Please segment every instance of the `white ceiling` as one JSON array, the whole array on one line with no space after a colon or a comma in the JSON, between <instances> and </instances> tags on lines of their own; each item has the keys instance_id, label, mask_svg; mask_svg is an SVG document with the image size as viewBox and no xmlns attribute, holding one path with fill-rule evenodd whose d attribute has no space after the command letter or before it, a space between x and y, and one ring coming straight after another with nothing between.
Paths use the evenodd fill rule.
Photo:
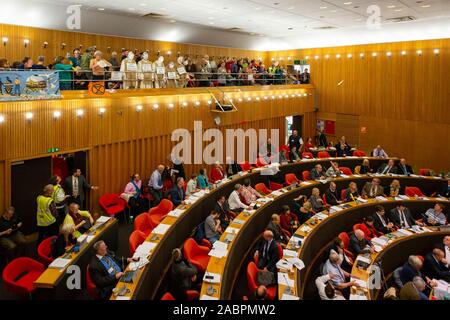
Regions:
<instances>
[{"instance_id":1,"label":"white ceiling","mask_svg":"<svg viewBox=\"0 0 450 320\"><path fill-rule=\"evenodd\" d=\"M382 20L382 25L391 23L386 19L407 16L413 16L419 21L446 17L450 17L450 0L427 0L421 1L411 0L269 0L128 0L35 0L34 1L56 4L81 4L83 9L94 11L102 9L104 14L111 13L136 17L152 13L164 15L163 20L172 23L187 22L210 28L228 29L236 27L249 34L256 36L265 36L271 38L282 38L296 36L303 33L320 33L325 31L316 28L331 27L342 29L360 27L365 27L368 17L367 8L371 5L376 5L380 7ZM409 28L406 23L405 29Z\"/></svg>"}]
</instances>

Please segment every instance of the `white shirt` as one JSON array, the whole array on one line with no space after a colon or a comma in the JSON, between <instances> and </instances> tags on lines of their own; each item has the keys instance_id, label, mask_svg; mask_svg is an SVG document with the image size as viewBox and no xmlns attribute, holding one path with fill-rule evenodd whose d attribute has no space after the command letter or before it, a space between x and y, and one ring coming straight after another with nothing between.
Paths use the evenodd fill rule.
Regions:
<instances>
[{"instance_id":1,"label":"white shirt","mask_svg":"<svg viewBox=\"0 0 450 320\"><path fill-rule=\"evenodd\" d=\"M194 193L197 188L197 185L196 180L192 179L190 179L187 184L186 190L186 194L187 196L193 193Z\"/></svg>"},{"instance_id":2,"label":"white shirt","mask_svg":"<svg viewBox=\"0 0 450 320\"><path fill-rule=\"evenodd\" d=\"M228 202L230 210L242 209L247 207L248 206L241 202L238 192L236 190L232 192L229 197Z\"/></svg>"},{"instance_id":3,"label":"white shirt","mask_svg":"<svg viewBox=\"0 0 450 320\"><path fill-rule=\"evenodd\" d=\"M331 279L329 275L327 274L316 278L315 283L319 293L321 300L346 300L339 291L335 291L335 296L331 299L326 295L325 291L326 283Z\"/></svg>"},{"instance_id":4,"label":"white shirt","mask_svg":"<svg viewBox=\"0 0 450 320\"><path fill-rule=\"evenodd\" d=\"M449 267L450 265L450 247L446 246L445 247L445 258L447 262L448 262L446 266Z\"/></svg>"}]
</instances>

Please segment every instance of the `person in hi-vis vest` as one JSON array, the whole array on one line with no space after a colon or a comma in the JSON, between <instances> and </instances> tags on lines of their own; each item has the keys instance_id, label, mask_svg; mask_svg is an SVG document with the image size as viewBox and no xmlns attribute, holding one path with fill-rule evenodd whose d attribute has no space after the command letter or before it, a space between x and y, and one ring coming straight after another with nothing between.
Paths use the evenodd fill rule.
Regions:
<instances>
[{"instance_id":1,"label":"person in hi-vis vest","mask_svg":"<svg viewBox=\"0 0 450 320\"><path fill-rule=\"evenodd\" d=\"M57 211L56 206L52 197L54 190L53 185L49 184L44 187L42 195L37 196L37 225L39 234L37 244L38 246L41 242L41 241L47 238L58 234L59 225L56 223L58 215Z\"/></svg>"}]
</instances>

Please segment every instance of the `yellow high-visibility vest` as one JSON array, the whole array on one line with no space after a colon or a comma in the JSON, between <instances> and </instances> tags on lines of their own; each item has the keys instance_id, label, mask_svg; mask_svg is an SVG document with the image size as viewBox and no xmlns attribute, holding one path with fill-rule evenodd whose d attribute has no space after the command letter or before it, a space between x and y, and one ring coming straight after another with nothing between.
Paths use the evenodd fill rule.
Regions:
<instances>
[{"instance_id":1,"label":"yellow high-visibility vest","mask_svg":"<svg viewBox=\"0 0 450 320\"><path fill-rule=\"evenodd\" d=\"M53 199L52 198L41 195L37 197L37 225L40 226L48 226L56 222L56 218L51 214L50 207L51 203L53 203Z\"/></svg>"},{"instance_id":2,"label":"yellow high-visibility vest","mask_svg":"<svg viewBox=\"0 0 450 320\"><path fill-rule=\"evenodd\" d=\"M58 192L61 190L63 190L64 191L62 187L58 184L53 187L54 191L52 195L52 198L55 204L56 204L60 203L57 201Z\"/></svg>"}]
</instances>

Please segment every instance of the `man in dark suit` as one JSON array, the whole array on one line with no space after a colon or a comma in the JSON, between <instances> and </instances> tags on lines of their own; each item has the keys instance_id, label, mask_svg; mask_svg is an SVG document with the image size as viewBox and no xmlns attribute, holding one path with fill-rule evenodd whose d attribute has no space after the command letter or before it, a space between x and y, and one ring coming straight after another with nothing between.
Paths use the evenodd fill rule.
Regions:
<instances>
[{"instance_id":1,"label":"man in dark suit","mask_svg":"<svg viewBox=\"0 0 450 320\"><path fill-rule=\"evenodd\" d=\"M378 196L383 196L384 192L383 188L380 184L381 182L379 178L373 178L371 182L367 182L364 186L362 190L362 197L367 199L368 198L374 198Z\"/></svg>"},{"instance_id":2,"label":"man in dark suit","mask_svg":"<svg viewBox=\"0 0 450 320\"><path fill-rule=\"evenodd\" d=\"M171 190L170 189L171 200L175 207L185 203L186 193L185 195L184 186L184 178L178 176L176 186L175 184Z\"/></svg>"},{"instance_id":3,"label":"man in dark suit","mask_svg":"<svg viewBox=\"0 0 450 320\"><path fill-rule=\"evenodd\" d=\"M400 281L401 281L403 285L411 281L417 276L424 278L424 277L420 271L423 265L422 261L419 257L414 255L410 255L407 262L402 266L400 273Z\"/></svg>"},{"instance_id":4,"label":"man in dark suit","mask_svg":"<svg viewBox=\"0 0 450 320\"><path fill-rule=\"evenodd\" d=\"M369 240L365 239L365 235L363 231L359 229L358 229L350 236L349 250L353 253L355 257L362 253L368 252L373 253L374 249L372 244Z\"/></svg>"},{"instance_id":5,"label":"man in dark suit","mask_svg":"<svg viewBox=\"0 0 450 320\"><path fill-rule=\"evenodd\" d=\"M68 203L76 203L79 205L80 209L84 209L85 190L95 190L99 188L95 186L92 186L87 182L85 177L81 173L81 169L76 168L71 176L67 177L65 181L65 188L66 194L70 196Z\"/></svg>"},{"instance_id":6,"label":"man in dark suit","mask_svg":"<svg viewBox=\"0 0 450 320\"><path fill-rule=\"evenodd\" d=\"M172 251L172 261L170 283L170 291L174 297L178 300L187 300L187 290L191 290L195 284L197 280L197 276L198 272L197 268L190 263L182 254L180 249L177 248Z\"/></svg>"},{"instance_id":7,"label":"man in dark suit","mask_svg":"<svg viewBox=\"0 0 450 320\"><path fill-rule=\"evenodd\" d=\"M278 214L274 214L271 216L271 220L268 225L266 229L272 231L275 241L283 245L287 244L289 240L288 233L289 235L288 231L282 229L280 225L280 217Z\"/></svg>"},{"instance_id":8,"label":"man in dark suit","mask_svg":"<svg viewBox=\"0 0 450 320\"><path fill-rule=\"evenodd\" d=\"M394 224L396 227L401 228L409 228L413 226L414 225L418 224L414 219L411 214L409 209L405 207L404 203L399 203L396 207L390 211L390 219Z\"/></svg>"},{"instance_id":9,"label":"man in dark suit","mask_svg":"<svg viewBox=\"0 0 450 320\"><path fill-rule=\"evenodd\" d=\"M276 271L276 264L280 258L278 251L277 243L274 239L273 231L267 230L263 234L263 238L257 246L257 249L255 253L255 259L258 258L258 268L275 273Z\"/></svg>"},{"instance_id":10,"label":"man in dark suit","mask_svg":"<svg viewBox=\"0 0 450 320\"><path fill-rule=\"evenodd\" d=\"M398 168L399 168L398 173L404 175L409 175L414 173L411 166L410 166L406 163L406 159L402 158L399 163Z\"/></svg>"},{"instance_id":11,"label":"man in dark suit","mask_svg":"<svg viewBox=\"0 0 450 320\"><path fill-rule=\"evenodd\" d=\"M327 147L328 145L326 137L322 130L318 129L317 132L317 138L318 142L317 144L318 146Z\"/></svg>"},{"instance_id":12,"label":"man in dark suit","mask_svg":"<svg viewBox=\"0 0 450 320\"><path fill-rule=\"evenodd\" d=\"M376 230L384 234L387 234L393 231L394 231L394 225L390 220L385 214L385 209L381 206L379 205L375 207L376 211L373 215L374 226Z\"/></svg>"},{"instance_id":13,"label":"man in dark suit","mask_svg":"<svg viewBox=\"0 0 450 320\"><path fill-rule=\"evenodd\" d=\"M418 276L413 278L413 280L405 284L400 290L399 295L399 299L402 300L428 300L428 299L427 295L422 292L426 289L426 285L425 281L420 277Z\"/></svg>"},{"instance_id":14,"label":"man in dark suit","mask_svg":"<svg viewBox=\"0 0 450 320\"><path fill-rule=\"evenodd\" d=\"M228 204L224 195L220 195L222 196L219 196L215 204L213 211L218 212L219 214L219 219L221 223L222 230L225 230L233 219L234 219L235 215L234 213L230 211Z\"/></svg>"},{"instance_id":15,"label":"man in dark suit","mask_svg":"<svg viewBox=\"0 0 450 320\"><path fill-rule=\"evenodd\" d=\"M441 279L447 282L450 282L450 271L446 264L445 255L444 251L439 248L434 248L433 251L425 256L423 271L424 274L431 279L435 279L439 280Z\"/></svg>"},{"instance_id":16,"label":"man in dark suit","mask_svg":"<svg viewBox=\"0 0 450 320\"><path fill-rule=\"evenodd\" d=\"M395 163L393 159L390 159L387 164L385 163L384 163L378 168L377 173L384 174L398 174L398 169L395 165Z\"/></svg>"},{"instance_id":17,"label":"man in dark suit","mask_svg":"<svg viewBox=\"0 0 450 320\"><path fill-rule=\"evenodd\" d=\"M121 260L115 258L113 253L107 250L108 248L104 241L98 241L92 246L95 254L92 258L89 264L89 270L93 281L96 286L97 292L101 299L106 300L110 298L113 289L123 274L123 270L125 269L124 258L120 259ZM126 262L137 261L137 259L127 258Z\"/></svg>"},{"instance_id":18,"label":"man in dark suit","mask_svg":"<svg viewBox=\"0 0 450 320\"><path fill-rule=\"evenodd\" d=\"M340 196L337 191L336 183L332 181L331 183L330 181L329 189L326 190L325 194L325 198L328 205L332 205L333 206L341 204L343 202L340 200Z\"/></svg>"}]
</instances>

